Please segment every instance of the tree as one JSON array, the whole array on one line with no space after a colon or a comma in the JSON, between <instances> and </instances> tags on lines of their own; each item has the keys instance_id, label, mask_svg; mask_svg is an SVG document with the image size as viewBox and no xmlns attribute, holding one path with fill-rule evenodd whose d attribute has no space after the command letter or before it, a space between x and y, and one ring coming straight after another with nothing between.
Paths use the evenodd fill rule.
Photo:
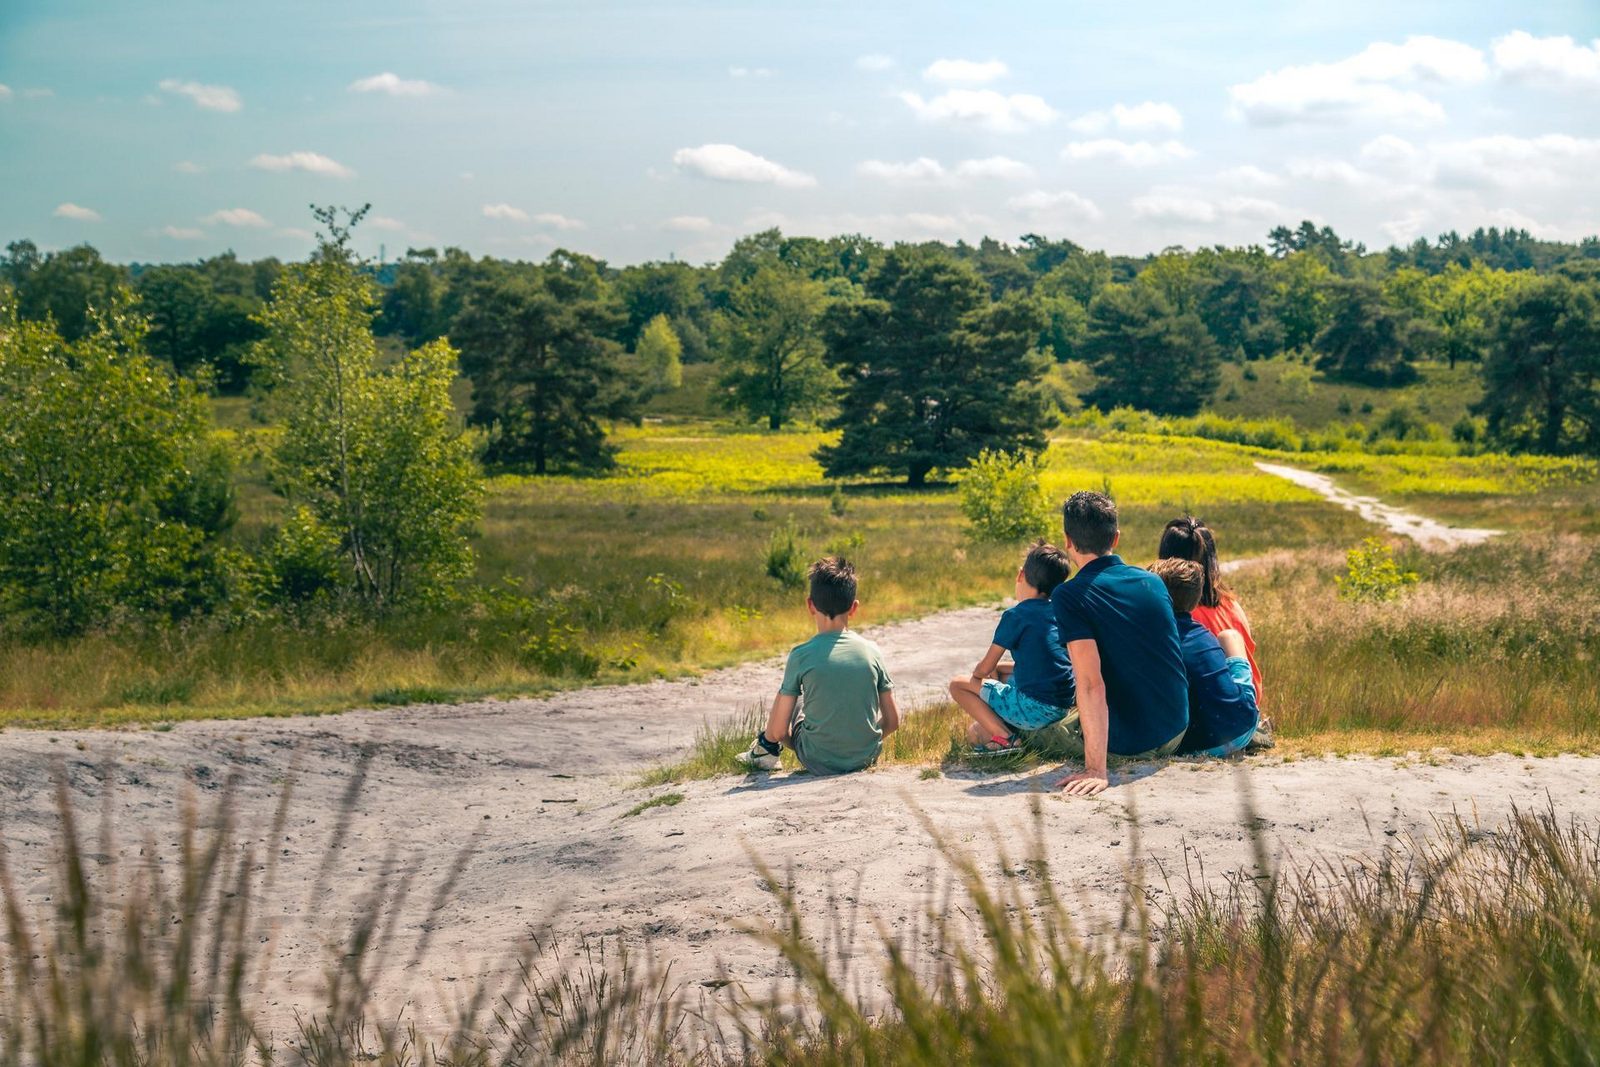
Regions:
<instances>
[{"instance_id":1,"label":"tree","mask_svg":"<svg viewBox=\"0 0 1600 1067\"><path fill-rule=\"evenodd\" d=\"M824 348L818 328L829 301L825 285L771 260L760 265L728 288L726 308L713 319L713 335L723 370L720 380L725 404L774 431L797 418L812 418L831 408L839 383L836 373L824 362Z\"/></svg>"},{"instance_id":2,"label":"tree","mask_svg":"<svg viewBox=\"0 0 1600 1067\"><path fill-rule=\"evenodd\" d=\"M636 353L647 378L647 384L654 392L673 390L682 387L683 375L681 360L682 345L666 314L659 314L644 327L637 344Z\"/></svg>"},{"instance_id":3,"label":"tree","mask_svg":"<svg viewBox=\"0 0 1600 1067\"><path fill-rule=\"evenodd\" d=\"M80 633L124 611L153 618L176 618L208 607L219 598L227 562L216 541L234 520L227 454L210 440L207 406L192 384L175 377L143 351L146 322L135 313L131 294L123 291L88 314L86 331L77 341L65 341L50 323L19 320L14 308L0 308L0 500L0 604L28 626L61 635Z\"/></svg>"},{"instance_id":4,"label":"tree","mask_svg":"<svg viewBox=\"0 0 1600 1067\"><path fill-rule=\"evenodd\" d=\"M988 448L1010 451L1043 447L1046 403L1035 384L1049 362L1033 349L1045 322L1034 303L1020 296L992 302L987 284L975 269L941 250L900 246L888 251L865 283L865 300L837 302L824 317L823 330L828 360L846 382L839 412L827 425L843 432L837 445L820 448L818 456L828 477L880 472L902 472L910 486L922 486L933 471L958 469Z\"/></svg>"},{"instance_id":5,"label":"tree","mask_svg":"<svg viewBox=\"0 0 1600 1067\"><path fill-rule=\"evenodd\" d=\"M1487 437L1495 446L1517 451L1532 450L1552 454L1580 453L1600 456L1600 285L1579 283L1558 274L1526 282L1509 295L1494 327L1483 368L1484 396L1474 410L1487 418Z\"/></svg>"},{"instance_id":6,"label":"tree","mask_svg":"<svg viewBox=\"0 0 1600 1067\"><path fill-rule=\"evenodd\" d=\"M1500 303L1528 276L1490 269L1479 262L1465 268L1452 262L1439 274L1427 280L1422 290L1423 310L1437 333L1438 347L1453 369L1460 360L1481 361Z\"/></svg>"},{"instance_id":7,"label":"tree","mask_svg":"<svg viewBox=\"0 0 1600 1067\"><path fill-rule=\"evenodd\" d=\"M1400 312L1385 303L1380 288L1372 282L1348 280L1333 285L1330 298L1331 316L1316 338L1315 346L1319 354L1316 366L1331 378L1377 386L1405 384L1416 379L1417 373L1406 353L1406 323Z\"/></svg>"},{"instance_id":8,"label":"tree","mask_svg":"<svg viewBox=\"0 0 1600 1067\"><path fill-rule=\"evenodd\" d=\"M203 371L213 375L219 390L237 392L247 383L247 357L249 345L260 338L260 327L251 319L262 304L252 293L217 291L212 276L202 266L155 266L140 273L135 283L142 308L150 318L149 352L169 362L180 373L191 376Z\"/></svg>"},{"instance_id":9,"label":"tree","mask_svg":"<svg viewBox=\"0 0 1600 1067\"><path fill-rule=\"evenodd\" d=\"M314 210L325 231L311 259L284 272L259 320L266 334L255 349L280 411L284 432L272 460L277 487L337 540L352 590L374 607L438 598L470 571L472 556L465 536L478 519L482 488L471 441L457 425L449 390L456 374L455 354L446 341L435 340L381 370L372 329L376 292L350 253L349 234L366 209L348 214L345 224L330 208Z\"/></svg>"},{"instance_id":10,"label":"tree","mask_svg":"<svg viewBox=\"0 0 1600 1067\"><path fill-rule=\"evenodd\" d=\"M1197 253L1198 292L1197 311L1224 355L1249 360L1265 359L1276 353L1283 345L1283 330L1268 308L1270 289L1268 281L1269 262L1259 248L1242 251L1208 252Z\"/></svg>"},{"instance_id":11,"label":"tree","mask_svg":"<svg viewBox=\"0 0 1600 1067\"><path fill-rule=\"evenodd\" d=\"M452 327L451 338L461 349L462 369L472 381L474 401L469 421L488 430L487 460L542 475L560 469L605 469L615 462L599 420L635 417L639 392L620 364L620 346L612 340L622 316L594 261L558 252L545 264L526 270L501 270L474 282Z\"/></svg>"},{"instance_id":12,"label":"tree","mask_svg":"<svg viewBox=\"0 0 1600 1067\"><path fill-rule=\"evenodd\" d=\"M118 298L118 291L125 283L126 273L123 268L104 262L94 248L86 244L41 255L31 241L18 241L7 245L7 255L0 263L0 273L12 283L18 316L36 321L52 318L63 340L74 342L96 327L94 311L110 308Z\"/></svg>"},{"instance_id":13,"label":"tree","mask_svg":"<svg viewBox=\"0 0 1600 1067\"><path fill-rule=\"evenodd\" d=\"M1282 327L1282 342L1285 349L1292 350L1311 345L1329 320L1328 291L1334 277L1325 263L1314 254L1307 252L1296 252L1273 264L1270 310Z\"/></svg>"},{"instance_id":14,"label":"tree","mask_svg":"<svg viewBox=\"0 0 1600 1067\"><path fill-rule=\"evenodd\" d=\"M1196 313L1177 314L1157 288L1141 285L1114 285L1103 290L1090 306L1088 328L1083 351L1096 375L1096 384L1084 397L1086 402L1102 408L1128 405L1163 414L1192 415L1212 396L1220 379L1220 359L1216 344Z\"/></svg>"}]
</instances>

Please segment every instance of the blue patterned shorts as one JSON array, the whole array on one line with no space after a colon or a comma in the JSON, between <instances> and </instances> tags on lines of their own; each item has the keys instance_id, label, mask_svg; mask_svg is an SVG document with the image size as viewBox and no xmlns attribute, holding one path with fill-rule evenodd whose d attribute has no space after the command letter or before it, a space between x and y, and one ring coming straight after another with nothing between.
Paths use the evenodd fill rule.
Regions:
<instances>
[{"instance_id":1,"label":"blue patterned shorts","mask_svg":"<svg viewBox=\"0 0 1600 1067\"><path fill-rule=\"evenodd\" d=\"M982 684L982 697L991 710L1004 722L1015 729L1027 731L1037 730L1061 721L1067 715L1067 710L1047 704L1027 696L1014 686L987 678Z\"/></svg>"}]
</instances>

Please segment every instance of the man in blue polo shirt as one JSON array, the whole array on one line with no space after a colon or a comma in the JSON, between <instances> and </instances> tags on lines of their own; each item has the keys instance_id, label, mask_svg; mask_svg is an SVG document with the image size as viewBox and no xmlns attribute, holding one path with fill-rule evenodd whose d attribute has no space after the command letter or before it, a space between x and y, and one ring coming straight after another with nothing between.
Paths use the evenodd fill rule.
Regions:
<instances>
[{"instance_id":1,"label":"man in blue polo shirt","mask_svg":"<svg viewBox=\"0 0 1600 1067\"><path fill-rule=\"evenodd\" d=\"M1152 758L1172 754L1181 742L1188 724L1188 684L1171 599L1160 577L1125 563L1113 552L1120 538L1116 506L1105 494L1078 491L1063 504L1064 551L1078 573L1057 587L1050 596L1062 643L1066 647L1076 682L1077 713L1058 725L1057 734L1074 738L1069 747L1081 750L1085 770L1058 783L1068 794L1090 796L1107 788L1107 754L1128 758Z\"/></svg>"}]
</instances>

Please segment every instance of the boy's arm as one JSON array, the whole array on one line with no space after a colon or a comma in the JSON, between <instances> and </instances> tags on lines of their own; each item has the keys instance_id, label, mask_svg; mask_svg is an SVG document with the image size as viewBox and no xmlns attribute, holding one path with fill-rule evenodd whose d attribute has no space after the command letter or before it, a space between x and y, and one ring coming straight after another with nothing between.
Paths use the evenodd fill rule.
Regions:
<instances>
[{"instance_id":1,"label":"boy's arm","mask_svg":"<svg viewBox=\"0 0 1600 1067\"><path fill-rule=\"evenodd\" d=\"M995 673L997 665L1006 650L998 644L991 644L989 649L972 671L971 680L976 683L990 677Z\"/></svg>"},{"instance_id":2,"label":"boy's arm","mask_svg":"<svg viewBox=\"0 0 1600 1067\"><path fill-rule=\"evenodd\" d=\"M780 691L773 703L764 731L766 739L777 744L789 740L789 728L797 697Z\"/></svg>"},{"instance_id":3,"label":"boy's arm","mask_svg":"<svg viewBox=\"0 0 1600 1067\"><path fill-rule=\"evenodd\" d=\"M1109 714L1097 643L1092 639L1080 639L1068 642L1067 649L1076 682L1077 705L1085 752L1085 770L1062 779L1057 785L1070 795L1092 796L1108 788L1107 753Z\"/></svg>"},{"instance_id":4,"label":"boy's arm","mask_svg":"<svg viewBox=\"0 0 1600 1067\"><path fill-rule=\"evenodd\" d=\"M892 689L879 692L879 704L882 734L885 738L892 733L899 727L900 717Z\"/></svg>"}]
</instances>

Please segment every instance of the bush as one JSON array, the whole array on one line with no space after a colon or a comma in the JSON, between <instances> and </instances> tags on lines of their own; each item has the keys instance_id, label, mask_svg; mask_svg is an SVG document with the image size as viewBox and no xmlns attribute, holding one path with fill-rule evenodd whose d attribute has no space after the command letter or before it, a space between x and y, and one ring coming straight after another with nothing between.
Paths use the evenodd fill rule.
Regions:
<instances>
[{"instance_id":1,"label":"bush","mask_svg":"<svg viewBox=\"0 0 1600 1067\"><path fill-rule=\"evenodd\" d=\"M974 537L983 541L1012 542L1044 535L1050 529L1050 509L1041 487L1039 458L1035 453L985 450L971 461L960 477L961 508L969 523Z\"/></svg>"},{"instance_id":2,"label":"bush","mask_svg":"<svg viewBox=\"0 0 1600 1067\"><path fill-rule=\"evenodd\" d=\"M1358 546L1347 551L1347 574L1334 577L1340 596L1345 599L1364 602L1387 602L1398 598L1405 588L1419 581L1418 573L1402 570L1394 559L1391 548L1377 537L1369 537Z\"/></svg>"},{"instance_id":3,"label":"bush","mask_svg":"<svg viewBox=\"0 0 1600 1067\"><path fill-rule=\"evenodd\" d=\"M766 554L765 565L766 575L778 581L785 589L797 589L805 584L808 561L795 524L791 521L774 530L769 539Z\"/></svg>"}]
</instances>

